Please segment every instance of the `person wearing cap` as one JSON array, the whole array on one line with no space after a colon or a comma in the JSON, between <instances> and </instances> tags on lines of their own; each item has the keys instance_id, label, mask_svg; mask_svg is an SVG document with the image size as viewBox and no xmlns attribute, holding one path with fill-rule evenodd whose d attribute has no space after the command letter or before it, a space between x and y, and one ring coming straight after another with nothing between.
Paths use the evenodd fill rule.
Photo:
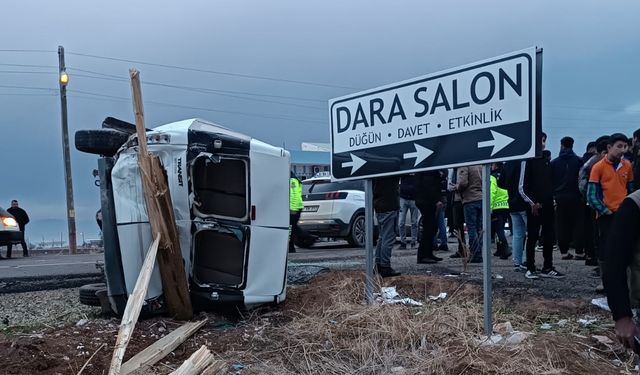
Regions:
<instances>
[{"instance_id":1,"label":"person wearing cap","mask_svg":"<svg viewBox=\"0 0 640 375\"><path fill-rule=\"evenodd\" d=\"M622 158L628 148L626 135L619 133L614 133L608 140L606 156L592 166L587 189L587 199L590 205L596 212L597 217L596 221L599 234L599 262L605 262L605 247L614 217L624 199L632 190L634 178L631 163Z\"/></svg>"}]
</instances>

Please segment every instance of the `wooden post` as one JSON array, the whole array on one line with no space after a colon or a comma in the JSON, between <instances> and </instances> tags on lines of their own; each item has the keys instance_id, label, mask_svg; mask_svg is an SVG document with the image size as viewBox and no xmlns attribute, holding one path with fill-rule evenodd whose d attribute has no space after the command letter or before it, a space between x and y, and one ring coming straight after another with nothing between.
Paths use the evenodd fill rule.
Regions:
<instances>
[{"instance_id":1,"label":"wooden post","mask_svg":"<svg viewBox=\"0 0 640 375\"><path fill-rule=\"evenodd\" d=\"M158 255L158 261L162 282L164 296L170 315L179 320L188 320L192 318L193 314L188 285L181 252L166 172L158 156L148 154L144 121L144 112L138 70L131 69L130 74L132 89L134 111L135 115L139 149L138 158L148 216L153 233L161 233Z\"/></svg>"},{"instance_id":2,"label":"wooden post","mask_svg":"<svg viewBox=\"0 0 640 375\"><path fill-rule=\"evenodd\" d=\"M109 371L109 375L120 375L121 371L121 366L125 351L137 322L148 288L149 281L154 267L160 238L159 232L148 251L134 289L133 293L129 296L122 319L114 350Z\"/></svg>"}]
</instances>

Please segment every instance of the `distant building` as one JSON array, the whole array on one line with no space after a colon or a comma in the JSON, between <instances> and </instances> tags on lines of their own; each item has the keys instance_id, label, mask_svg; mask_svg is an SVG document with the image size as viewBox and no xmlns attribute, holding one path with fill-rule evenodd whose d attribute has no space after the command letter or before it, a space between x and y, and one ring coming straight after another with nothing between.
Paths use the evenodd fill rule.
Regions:
<instances>
[{"instance_id":1,"label":"distant building","mask_svg":"<svg viewBox=\"0 0 640 375\"><path fill-rule=\"evenodd\" d=\"M313 177L316 173L330 170L330 154L328 144L325 150L321 144L302 143L303 151L294 150L290 150L291 162L291 167L294 172L301 179ZM307 151L310 149L316 149L313 151Z\"/></svg>"},{"instance_id":2,"label":"distant building","mask_svg":"<svg viewBox=\"0 0 640 375\"><path fill-rule=\"evenodd\" d=\"M309 151L326 152L330 152L330 144L328 143L313 143L303 142L301 145L301 150L304 151Z\"/></svg>"}]
</instances>

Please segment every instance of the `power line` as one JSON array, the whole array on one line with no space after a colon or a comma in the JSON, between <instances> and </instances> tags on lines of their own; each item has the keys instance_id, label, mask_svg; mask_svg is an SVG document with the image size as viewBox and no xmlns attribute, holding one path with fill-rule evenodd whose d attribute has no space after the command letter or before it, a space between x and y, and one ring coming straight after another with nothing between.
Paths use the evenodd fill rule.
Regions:
<instances>
[{"instance_id":1,"label":"power line","mask_svg":"<svg viewBox=\"0 0 640 375\"><path fill-rule=\"evenodd\" d=\"M57 94L54 92L50 93L52 94L47 94L27 93L0 93L0 95L5 96L40 96L53 97L57 97Z\"/></svg>"},{"instance_id":2,"label":"power line","mask_svg":"<svg viewBox=\"0 0 640 375\"><path fill-rule=\"evenodd\" d=\"M197 88L182 86L159 83L155 82L143 81L142 85L158 86L162 87L173 88L204 94L218 95L233 98L252 101L264 102L309 109L322 110L326 108L290 103L282 102L278 101L244 97L220 92L213 91L203 88ZM79 77L99 79L114 81L123 81L128 82L128 79L116 79L105 77L96 77L79 74L75 74L74 77Z\"/></svg>"},{"instance_id":3,"label":"power line","mask_svg":"<svg viewBox=\"0 0 640 375\"><path fill-rule=\"evenodd\" d=\"M233 111L218 109L207 108L181 105L171 103L152 101L145 100L144 104L152 104L167 107L171 107L204 111L212 112L225 113L252 117L276 119L291 121L326 124L324 121L319 121L307 118L281 116L269 114L264 114L245 112ZM75 93L96 96L94 97L73 96L76 98L95 99L106 98L114 100L131 102L130 98L121 97L103 94L99 94L80 90L68 90L69 93Z\"/></svg>"},{"instance_id":4,"label":"power line","mask_svg":"<svg viewBox=\"0 0 640 375\"><path fill-rule=\"evenodd\" d=\"M53 90L53 91L57 90L55 88L35 87L20 86L8 85L0 85L1 88L10 88L17 89L36 90L40 90L49 91Z\"/></svg>"},{"instance_id":5,"label":"power line","mask_svg":"<svg viewBox=\"0 0 640 375\"><path fill-rule=\"evenodd\" d=\"M23 64L3 63L0 63L0 66L4 66L21 67L26 67L33 68L31 67L44 68L53 68L58 69L58 67L53 65L43 65Z\"/></svg>"},{"instance_id":6,"label":"power line","mask_svg":"<svg viewBox=\"0 0 640 375\"><path fill-rule=\"evenodd\" d=\"M109 74L104 73L90 70L83 69L72 67L67 66L67 70L72 71L77 71L81 72L88 73L105 77L113 78L115 80L129 80L126 78L121 76ZM94 78L99 78L97 77L91 77Z\"/></svg>"},{"instance_id":7,"label":"power line","mask_svg":"<svg viewBox=\"0 0 640 375\"><path fill-rule=\"evenodd\" d=\"M0 49L0 52L10 52L29 53L54 53L57 51L50 50L30 49Z\"/></svg>"},{"instance_id":8,"label":"power line","mask_svg":"<svg viewBox=\"0 0 640 375\"><path fill-rule=\"evenodd\" d=\"M57 73L53 72L46 72L26 71L16 71L4 70L0 70L0 73L15 74L41 74L54 75Z\"/></svg>"},{"instance_id":9,"label":"power line","mask_svg":"<svg viewBox=\"0 0 640 375\"><path fill-rule=\"evenodd\" d=\"M236 94L254 96L276 98L323 103L327 103L328 100L309 98L278 95L254 93L250 92L231 90L226 90L206 88L187 86L175 85L157 82L151 82L143 81L140 83L145 84L158 85L175 88L186 89L218 93ZM128 81L130 79L119 76L97 72L78 68L68 68L68 70L75 71L79 71L111 78L115 81ZM87 78L102 79L107 79L105 78L74 74L74 76L79 76Z\"/></svg>"},{"instance_id":10,"label":"power line","mask_svg":"<svg viewBox=\"0 0 640 375\"><path fill-rule=\"evenodd\" d=\"M327 84L315 82L286 79L254 75L227 72L188 67L184 67L173 65L153 63L136 60L125 59L79 53L69 52L66 54L114 61L132 63L180 70L222 75L251 79L255 79L279 82L292 83L306 85L347 89L358 89L351 87Z\"/></svg>"}]
</instances>

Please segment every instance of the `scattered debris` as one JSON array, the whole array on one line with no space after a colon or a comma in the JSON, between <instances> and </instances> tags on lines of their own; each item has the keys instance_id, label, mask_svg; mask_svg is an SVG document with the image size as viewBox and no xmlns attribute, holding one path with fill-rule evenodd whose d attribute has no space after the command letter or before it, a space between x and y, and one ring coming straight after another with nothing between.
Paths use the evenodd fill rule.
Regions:
<instances>
[{"instance_id":1,"label":"scattered debris","mask_svg":"<svg viewBox=\"0 0 640 375\"><path fill-rule=\"evenodd\" d=\"M432 301L443 300L447 298L447 293L443 292L442 292L435 296L430 296L428 297L430 301Z\"/></svg>"},{"instance_id":2,"label":"scattered debris","mask_svg":"<svg viewBox=\"0 0 640 375\"><path fill-rule=\"evenodd\" d=\"M444 277L451 277L455 278L468 275L468 273L462 272L458 273L455 273L445 274Z\"/></svg>"},{"instance_id":3,"label":"scattered debris","mask_svg":"<svg viewBox=\"0 0 640 375\"><path fill-rule=\"evenodd\" d=\"M596 298L592 299L591 303L596 306L597 306L605 310L610 312L611 311L608 305L607 298L605 297L601 297L603 298Z\"/></svg>"},{"instance_id":4,"label":"scattered debris","mask_svg":"<svg viewBox=\"0 0 640 375\"><path fill-rule=\"evenodd\" d=\"M502 323L494 324L493 331L500 335L504 336L510 334L514 332L514 330L511 323L510 322L506 322Z\"/></svg>"},{"instance_id":5,"label":"scattered debris","mask_svg":"<svg viewBox=\"0 0 640 375\"><path fill-rule=\"evenodd\" d=\"M492 279L499 280L501 280L505 278L502 275L498 274L493 274L492 277Z\"/></svg>"},{"instance_id":6,"label":"scattered debris","mask_svg":"<svg viewBox=\"0 0 640 375\"><path fill-rule=\"evenodd\" d=\"M399 304L417 306L423 306L423 304L410 298L401 298L397 292L395 287L381 287L381 293L374 293L374 297L377 302L383 304Z\"/></svg>"},{"instance_id":7,"label":"scattered debris","mask_svg":"<svg viewBox=\"0 0 640 375\"><path fill-rule=\"evenodd\" d=\"M547 323L545 323L540 326L540 329L545 330L551 330L553 328L551 324Z\"/></svg>"},{"instance_id":8,"label":"scattered debris","mask_svg":"<svg viewBox=\"0 0 640 375\"><path fill-rule=\"evenodd\" d=\"M490 337L485 336L481 336L479 342L478 342L480 346L515 346L520 344L527 338L533 334L519 331L514 331L505 335L497 334L499 335L493 335Z\"/></svg>"},{"instance_id":9,"label":"scattered debris","mask_svg":"<svg viewBox=\"0 0 640 375\"><path fill-rule=\"evenodd\" d=\"M76 324L77 327L86 325L89 321L88 319L83 319L79 320Z\"/></svg>"},{"instance_id":10,"label":"scattered debris","mask_svg":"<svg viewBox=\"0 0 640 375\"><path fill-rule=\"evenodd\" d=\"M481 336L479 342L480 346L488 346L499 345L504 339L505 338L501 335L493 335L489 337L487 336Z\"/></svg>"},{"instance_id":11,"label":"scattered debris","mask_svg":"<svg viewBox=\"0 0 640 375\"><path fill-rule=\"evenodd\" d=\"M213 356L204 344L199 350L198 350L188 359L175 371L170 374L173 375L197 375L202 373L205 369L211 365L214 360Z\"/></svg>"},{"instance_id":12,"label":"scattered debris","mask_svg":"<svg viewBox=\"0 0 640 375\"><path fill-rule=\"evenodd\" d=\"M399 367L394 367L390 370L392 374L403 375L407 374L406 373L406 369L404 367L398 366Z\"/></svg>"},{"instance_id":13,"label":"scattered debris","mask_svg":"<svg viewBox=\"0 0 640 375\"><path fill-rule=\"evenodd\" d=\"M570 322L566 319L562 319L558 321L557 324L559 327L563 327L568 326L566 325Z\"/></svg>"},{"instance_id":14,"label":"scattered debris","mask_svg":"<svg viewBox=\"0 0 640 375\"><path fill-rule=\"evenodd\" d=\"M513 333L505 338L504 344L508 346L513 346L521 344L530 334L529 333L521 332L513 332Z\"/></svg>"},{"instance_id":15,"label":"scattered debris","mask_svg":"<svg viewBox=\"0 0 640 375\"><path fill-rule=\"evenodd\" d=\"M125 375L142 368L146 368L155 364L175 349L204 325L208 321L205 319L198 322L188 322L183 325L134 356L122 365L120 374Z\"/></svg>"},{"instance_id":16,"label":"scattered debris","mask_svg":"<svg viewBox=\"0 0 640 375\"><path fill-rule=\"evenodd\" d=\"M583 319L578 319L577 321L581 327L587 327L591 325L592 325L598 321L597 319L585 319L581 318Z\"/></svg>"},{"instance_id":17,"label":"scattered debris","mask_svg":"<svg viewBox=\"0 0 640 375\"><path fill-rule=\"evenodd\" d=\"M596 335L592 335L592 337L600 343L605 345L609 345L614 344L614 341L608 337L606 336Z\"/></svg>"}]
</instances>

